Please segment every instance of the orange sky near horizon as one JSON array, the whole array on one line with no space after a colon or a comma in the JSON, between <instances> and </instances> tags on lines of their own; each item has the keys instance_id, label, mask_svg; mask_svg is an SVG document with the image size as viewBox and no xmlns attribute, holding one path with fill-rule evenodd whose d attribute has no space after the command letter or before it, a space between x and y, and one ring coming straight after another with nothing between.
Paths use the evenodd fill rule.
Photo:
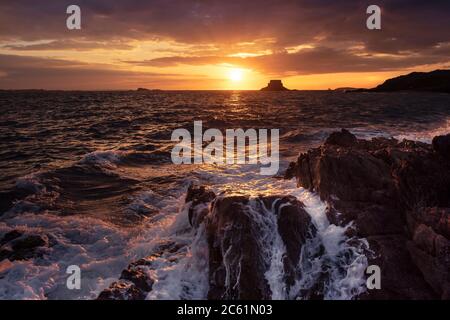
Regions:
<instances>
[{"instance_id":1,"label":"orange sky near horizon","mask_svg":"<svg viewBox=\"0 0 450 320\"><path fill-rule=\"evenodd\" d=\"M161 53L157 51L163 44L155 43L153 47L147 43L145 44L135 44L136 48L129 50L111 50L99 49L86 51L82 50L34 50L27 51L25 56L21 51L0 49L0 54L40 58L45 59L50 57L59 61L72 61L101 70L114 70L132 72L135 77L131 79L124 78L120 81L111 84L105 74L104 85L101 80L96 79L96 84L88 82L50 82L42 89L54 89L109 90L131 90L141 87L152 89L179 90L257 90L267 85L269 79L282 79L284 85L289 89L308 90L321 90L334 89L342 87L367 88L374 87L387 79L414 71L429 71L443 67L439 65L428 65L392 71L368 72L347 72L298 75L288 75L267 74L245 66L245 58L243 63L233 64L226 62L207 65L194 66L181 64L168 67L148 66L135 66L121 61L128 60L138 60L145 56L147 59L158 58ZM164 81L145 81L147 74L155 75ZM39 89L42 87L33 87L25 86L19 89ZM256 53L246 52L248 56ZM243 53L237 52L233 54L239 55ZM164 45L170 49L170 44Z\"/></svg>"},{"instance_id":2,"label":"orange sky near horizon","mask_svg":"<svg viewBox=\"0 0 450 320\"><path fill-rule=\"evenodd\" d=\"M368 30L365 25L367 3L360 1L340 3L284 0L276 3L270 0L217 2L213 1L199 2L194 0L113 2L101 0L81 1L82 30L68 30L65 25L67 1L56 2L44 0L37 7L34 2L25 0L19 4L4 2L0 3L0 89L130 90L140 87L171 90L257 90L265 86L272 79L281 79L287 88L302 90L323 90L343 87L372 88L389 78L416 71L427 71L450 67L450 37L445 27L450 21L445 3L443 8L416 4L406 7L388 1L384 7L382 30ZM427 19L417 19L427 14Z\"/></svg>"}]
</instances>

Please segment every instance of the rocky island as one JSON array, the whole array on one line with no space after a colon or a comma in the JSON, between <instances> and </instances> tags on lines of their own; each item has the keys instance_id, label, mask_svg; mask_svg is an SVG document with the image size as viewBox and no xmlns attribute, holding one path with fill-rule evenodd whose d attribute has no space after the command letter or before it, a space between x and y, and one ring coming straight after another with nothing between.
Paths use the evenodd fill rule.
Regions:
<instances>
[{"instance_id":1,"label":"rocky island","mask_svg":"<svg viewBox=\"0 0 450 320\"><path fill-rule=\"evenodd\" d=\"M283 85L281 80L270 80L270 81L267 86L261 89L261 91L289 91L289 89L285 88Z\"/></svg>"}]
</instances>

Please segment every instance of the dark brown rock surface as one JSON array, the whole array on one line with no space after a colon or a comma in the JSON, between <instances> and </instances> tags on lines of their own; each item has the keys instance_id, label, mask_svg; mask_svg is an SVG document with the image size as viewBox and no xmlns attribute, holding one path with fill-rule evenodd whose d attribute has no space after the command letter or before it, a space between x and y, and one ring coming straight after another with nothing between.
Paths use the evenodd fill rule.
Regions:
<instances>
[{"instance_id":1,"label":"dark brown rock surface","mask_svg":"<svg viewBox=\"0 0 450 320\"><path fill-rule=\"evenodd\" d=\"M286 178L296 178L298 185L317 192L321 198L330 204L329 217L333 222L343 224L354 221L358 236L367 238L371 248L375 253L370 262L381 266L382 276L382 289L369 292L363 298L384 299L391 298L410 299L449 298L450 276L449 224L450 190L450 161L448 161L448 143L450 135L435 138L432 145L418 142L379 138L370 141L358 140L346 130L331 134L324 145L300 155L296 162L291 163L285 175Z\"/></svg>"}]
</instances>

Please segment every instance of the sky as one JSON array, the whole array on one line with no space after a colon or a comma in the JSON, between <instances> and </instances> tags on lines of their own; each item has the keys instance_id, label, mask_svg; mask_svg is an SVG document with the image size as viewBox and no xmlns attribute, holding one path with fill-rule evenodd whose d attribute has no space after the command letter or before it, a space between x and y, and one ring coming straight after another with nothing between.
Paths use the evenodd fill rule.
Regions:
<instances>
[{"instance_id":1,"label":"sky","mask_svg":"<svg viewBox=\"0 0 450 320\"><path fill-rule=\"evenodd\" d=\"M152 89L187 90L248 90L263 88L270 79L282 79L287 88L305 90L345 87L373 87L389 78L414 71L429 71L440 68L450 68L450 1L396 0L389 1L273 0L194 0L114 0L57 0L12 1L0 0L0 89L118 90L142 87ZM381 30L370 30L366 28L367 6L375 4L381 8ZM81 10L81 30L69 30L66 26L67 6L77 4Z\"/></svg>"}]
</instances>

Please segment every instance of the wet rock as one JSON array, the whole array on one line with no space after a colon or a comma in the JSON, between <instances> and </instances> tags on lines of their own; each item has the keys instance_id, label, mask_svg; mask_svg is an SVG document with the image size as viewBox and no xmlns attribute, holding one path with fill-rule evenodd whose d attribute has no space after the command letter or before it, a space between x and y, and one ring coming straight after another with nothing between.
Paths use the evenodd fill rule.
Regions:
<instances>
[{"instance_id":1,"label":"wet rock","mask_svg":"<svg viewBox=\"0 0 450 320\"><path fill-rule=\"evenodd\" d=\"M142 259L130 264L127 269L123 270L119 279L119 280L111 284L110 287L101 292L97 299L100 300L144 300L149 292L151 292L154 281L149 275L145 268L150 264L151 258L147 259Z\"/></svg>"},{"instance_id":2,"label":"wet rock","mask_svg":"<svg viewBox=\"0 0 450 320\"><path fill-rule=\"evenodd\" d=\"M97 299L98 300L144 300L147 293L139 289L136 285L131 282L121 280L113 283L109 288L101 292Z\"/></svg>"},{"instance_id":3,"label":"wet rock","mask_svg":"<svg viewBox=\"0 0 450 320\"><path fill-rule=\"evenodd\" d=\"M325 144L332 145L347 147L351 147L357 143L357 141L356 137L347 130L342 128L340 132L335 132L331 133L327 139L326 138Z\"/></svg>"},{"instance_id":4,"label":"wet rock","mask_svg":"<svg viewBox=\"0 0 450 320\"><path fill-rule=\"evenodd\" d=\"M209 211L208 205L216 196L213 191L208 190L203 186L197 187L191 184L188 189L185 201L187 203L191 202L188 210L189 220L191 226L198 227L208 213Z\"/></svg>"},{"instance_id":5,"label":"wet rock","mask_svg":"<svg viewBox=\"0 0 450 320\"><path fill-rule=\"evenodd\" d=\"M49 239L46 235L24 234L22 231L12 230L3 237L0 242L0 261L4 259L9 259L10 261L21 260L27 260L36 257L41 257L45 253L45 249L52 245L52 243L49 243Z\"/></svg>"},{"instance_id":6,"label":"wet rock","mask_svg":"<svg viewBox=\"0 0 450 320\"><path fill-rule=\"evenodd\" d=\"M166 241L161 243L153 249L153 254L130 263L127 268L122 271L118 281L114 282L107 288L101 292L97 298L99 300L144 300L152 289L153 288L154 280L151 276L151 272L155 267L155 261L165 254L169 254L177 252L183 248L183 245L172 241Z\"/></svg>"},{"instance_id":7,"label":"wet rock","mask_svg":"<svg viewBox=\"0 0 450 320\"><path fill-rule=\"evenodd\" d=\"M273 244L271 238L278 232L286 248L286 252L283 259L286 276L286 281L287 288L292 284L301 250L309 231L312 227L309 215L305 212L301 203L293 197L261 197L254 200L244 196L230 196L218 198L214 201L212 211L206 222L207 233L209 248L209 276L210 288L208 294L208 299L253 299L258 300L271 298L271 291L265 275L269 267L270 246Z\"/></svg>"},{"instance_id":8,"label":"wet rock","mask_svg":"<svg viewBox=\"0 0 450 320\"><path fill-rule=\"evenodd\" d=\"M450 159L450 134L446 134L448 135L441 136L437 136L433 138L432 143L434 149L438 154L447 159Z\"/></svg>"},{"instance_id":9,"label":"wet rock","mask_svg":"<svg viewBox=\"0 0 450 320\"><path fill-rule=\"evenodd\" d=\"M137 288L138 288L144 292L148 292L152 290L153 280L148 277L144 270L138 267L131 268L131 267L122 272L121 276L121 280L122 279L130 281L135 284Z\"/></svg>"},{"instance_id":10,"label":"wet rock","mask_svg":"<svg viewBox=\"0 0 450 320\"><path fill-rule=\"evenodd\" d=\"M308 237L314 237L316 232L315 228L311 223L311 219L304 209L304 205L293 197L289 196L275 201L275 212L278 212L277 217L278 232L280 235L286 248L286 253L283 261L286 287L289 294L290 288L295 284L295 280L301 276L297 269L302 248Z\"/></svg>"},{"instance_id":11,"label":"wet rock","mask_svg":"<svg viewBox=\"0 0 450 320\"><path fill-rule=\"evenodd\" d=\"M369 255L369 265L376 265L380 267L381 273L381 290L368 290L360 299L388 300L409 299L417 300L438 298L425 280L421 272L412 261L406 246L408 240L401 234L394 234L392 235L370 236L367 239L369 243L370 249L374 251L376 255Z\"/></svg>"},{"instance_id":12,"label":"wet rock","mask_svg":"<svg viewBox=\"0 0 450 320\"><path fill-rule=\"evenodd\" d=\"M342 226L354 220L354 231L358 236L367 237L376 258L370 259L369 263L376 263L381 267L383 275L383 290L370 292L363 298L395 298L408 299L442 297L447 296L450 279L442 261L450 260L450 252L446 250L450 232L449 208L450 204L450 163L447 159L448 136L434 138L433 146L427 144L405 140L401 142L394 139L359 140L345 129L330 135L325 144L300 155L296 162L291 163L284 178L296 178L298 185L318 193L323 200L329 203L327 214L331 222ZM442 254L437 258L436 247L438 238Z\"/></svg>"},{"instance_id":13,"label":"wet rock","mask_svg":"<svg viewBox=\"0 0 450 320\"><path fill-rule=\"evenodd\" d=\"M448 236L450 215L450 208L435 208L421 208L409 213L408 224L412 239L408 243L408 249L414 262L421 271L427 281L438 295L443 299L448 299L450 295L450 241Z\"/></svg>"},{"instance_id":14,"label":"wet rock","mask_svg":"<svg viewBox=\"0 0 450 320\"><path fill-rule=\"evenodd\" d=\"M234 197L220 198L216 199L211 215L207 222L207 233L209 248L209 268L210 288L208 294L208 299L270 299L270 290L264 274L268 267L267 262L259 253L263 249L258 241L259 235L258 229L254 223L248 208L249 198L242 196L232 196Z\"/></svg>"},{"instance_id":15,"label":"wet rock","mask_svg":"<svg viewBox=\"0 0 450 320\"><path fill-rule=\"evenodd\" d=\"M10 241L11 241L22 236L23 234L23 232L16 230L12 230L4 235L2 239L0 241L0 245L3 245Z\"/></svg>"},{"instance_id":16,"label":"wet rock","mask_svg":"<svg viewBox=\"0 0 450 320\"><path fill-rule=\"evenodd\" d=\"M416 223L422 223L430 227L438 233L442 235L448 239L450 239L450 208L434 207L422 207L417 209L414 211L408 213L413 218Z\"/></svg>"}]
</instances>

